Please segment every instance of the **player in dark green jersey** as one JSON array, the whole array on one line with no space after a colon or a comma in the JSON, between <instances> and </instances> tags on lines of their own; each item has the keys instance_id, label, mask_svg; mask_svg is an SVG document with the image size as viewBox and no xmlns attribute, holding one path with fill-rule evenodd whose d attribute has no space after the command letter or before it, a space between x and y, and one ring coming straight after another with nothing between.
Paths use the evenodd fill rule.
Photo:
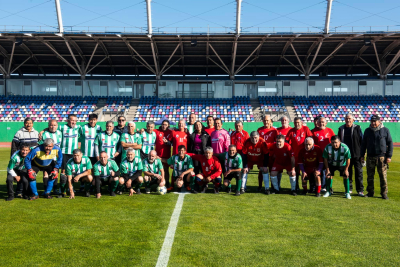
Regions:
<instances>
[{"instance_id":1,"label":"player in dark green jersey","mask_svg":"<svg viewBox=\"0 0 400 267\"><path fill-rule=\"evenodd\" d=\"M158 184L160 188L161 187L165 186L165 179L163 166L161 161L158 157L157 159L157 154L155 150L151 150L146 159L144 159L143 164L143 170L145 177L144 177L146 189L146 194L149 194L151 185L156 184Z\"/></svg>"},{"instance_id":2,"label":"player in dark green jersey","mask_svg":"<svg viewBox=\"0 0 400 267\"><path fill-rule=\"evenodd\" d=\"M18 184L22 184L23 192L23 198L28 198L28 190L29 184L27 171L24 165L24 160L31 150L29 146L24 144L21 144L18 151L17 151L12 155L7 168L7 189L8 197L5 201L12 201L14 198L14 194L13 183L15 180Z\"/></svg>"},{"instance_id":3,"label":"player in dark green jersey","mask_svg":"<svg viewBox=\"0 0 400 267\"><path fill-rule=\"evenodd\" d=\"M73 186L73 183L76 183L80 181L85 183L85 196L90 198L90 191L89 193L91 182L93 181L92 172L92 165L89 157L83 155L82 151L79 149L75 149L73 152L73 157L67 162L66 171L70 193L70 199L74 199L75 197ZM61 193L65 194L65 191Z\"/></svg>"},{"instance_id":4,"label":"player in dark green jersey","mask_svg":"<svg viewBox=\"0 0 400 267\"><path fill-rule=\"evenodd\" d=\"M104 150L100 154L100 158L98 162L93 166L94 181L93 183L96 187L96 198L101 198L101 192L100 190L102 185L108 185L109 189L110 196L115 196L115 192L119 183L119 168L114 160L108 159L108 155Z\"/></svg>"},{"instance_id":5,"label":"player in dark green jersey","mask_svg":"<svg viewBox=\"0 0 400 267\"><path fill-rule=\"evenodd\" d=\"M241 172L243 168L243 164L241 155L237 151L237 147L234 145L230 145L227 152L221 153L217 155L217 156L221 163L223 167L224 179L224 185L227 193L231 193L231 181L234 177L236 180L236 196L239 196L242 183L242 177Z\"/></svg>"},{"instance_id":6,"label":"player in dark green jersey","mask_svg":"<svg viewBox=\"0 0 400 267\"><path fill-rule=\"evenodd\" d=\"M134 195L132 193L141 194L140 189L143 183L142 171L143 169L142 161L138 155L137 157L134 148L128 148L126 151L126 156L121 164L120 169L120 173L121 175L119 179L119 183L121 187L126 186L127 189L129 189L129 196ZM132 185L135 185L135 191L132 187ZM122 194L123 190L118 191Z\"/></svg>"}]
</instances>

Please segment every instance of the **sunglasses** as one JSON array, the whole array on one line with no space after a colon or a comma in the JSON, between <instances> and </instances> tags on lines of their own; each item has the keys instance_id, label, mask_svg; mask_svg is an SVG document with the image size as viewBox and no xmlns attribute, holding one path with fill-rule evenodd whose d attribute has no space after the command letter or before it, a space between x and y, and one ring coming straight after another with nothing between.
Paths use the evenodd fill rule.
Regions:
<instances>
[{"instance_id":1,"label":"sunglasses","mask_svg":"<svg viewBox=\"0 0 400 267\"><path fill-rule=\"evenodd\" d=\"M124 121L126 120L117 120L120 122Z\"/></svg>"}]
</instances>

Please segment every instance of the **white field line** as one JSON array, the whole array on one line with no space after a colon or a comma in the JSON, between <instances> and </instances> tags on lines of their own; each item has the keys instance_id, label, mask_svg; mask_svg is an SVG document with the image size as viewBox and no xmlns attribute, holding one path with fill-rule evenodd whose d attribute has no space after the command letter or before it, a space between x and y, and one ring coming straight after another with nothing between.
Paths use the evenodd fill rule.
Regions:
<instances>
[{"instance_id":1,"label":"white field line","mask_svg":"<svg viewBox=\"0 0 400 267\"><path fill-rule=\"evenodd\" d=\"M167 232L164 241L163 245L160 252L156 266L157 267L164 267L168 266L169 259L174 239L175 234L179 219L183 204L185 194L179 194L179 195L175 208L171 217Z\"/></svg>"}]
</instances>

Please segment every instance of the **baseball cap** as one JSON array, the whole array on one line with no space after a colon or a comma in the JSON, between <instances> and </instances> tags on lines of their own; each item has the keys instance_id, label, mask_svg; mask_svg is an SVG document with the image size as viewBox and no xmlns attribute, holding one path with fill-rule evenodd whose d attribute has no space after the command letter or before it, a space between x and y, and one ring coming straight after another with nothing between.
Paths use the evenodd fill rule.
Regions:
<instances>
[{"instance_id":1,"label":"baseball cap","mask_svg":"<svg viewBox=\"0 0 400 267\"><path fill-rule=\"evenodd\" d=\"M379 115L372 115L370 119L370 121L379 121L380 119Z\"/></svg>"}]
</instances>

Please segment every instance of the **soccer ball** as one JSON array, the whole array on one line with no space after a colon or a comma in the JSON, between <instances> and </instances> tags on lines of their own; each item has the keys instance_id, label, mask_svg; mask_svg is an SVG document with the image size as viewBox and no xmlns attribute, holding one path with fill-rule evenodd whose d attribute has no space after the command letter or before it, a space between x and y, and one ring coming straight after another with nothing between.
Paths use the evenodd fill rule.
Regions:
<instances>
[{"instance_id":1,"label":"soccer ball","mask_svg":"<svg viewBox=\"0 0 400 267\"><path fill-rule=\"evenodd\" d=\"M165 195L167 192L167 190L165 186L161 187L157 187L157 194L161 195Z\"/></svg>"}]
</instances>

